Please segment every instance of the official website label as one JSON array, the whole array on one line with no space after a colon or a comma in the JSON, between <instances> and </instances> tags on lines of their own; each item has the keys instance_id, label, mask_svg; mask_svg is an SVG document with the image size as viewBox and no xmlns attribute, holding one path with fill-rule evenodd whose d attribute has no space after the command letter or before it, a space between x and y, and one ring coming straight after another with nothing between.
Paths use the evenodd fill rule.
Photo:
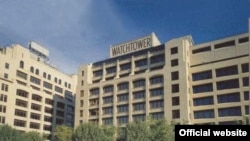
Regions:
<instances>
[{"instance_id":1,"label":"official website label","mask_svg":"<svg viewBox=\"0 0 250 141\"><path fill-rule=\"evenodd\" d=\"M202 136L204 139L208 137L212 138L216 138L221 137L229 139L229 137L235 137L243 139L244 138L250 137L250 125L176 125L175 128L175 141L180 141L184 139L191 139L199 138L199 140Z\"/></svg>"}]
</instances>

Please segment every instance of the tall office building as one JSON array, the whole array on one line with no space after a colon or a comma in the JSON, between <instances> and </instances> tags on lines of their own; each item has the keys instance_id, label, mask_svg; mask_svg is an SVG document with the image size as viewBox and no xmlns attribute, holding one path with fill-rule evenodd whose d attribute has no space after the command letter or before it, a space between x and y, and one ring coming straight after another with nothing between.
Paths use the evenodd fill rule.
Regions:
<instances>
[{"instance_id":1,"label":"tall office building","mask_svg":"<svg viewBox=\"0 0 250 141\"><path fill-rule=\"evenodd\" d=\"M169 121L174 121L179 123L198 124L234 124L244 122L249 113L250 104L249 93L250 88L249 83L249 69L250 55L249 32L237 35L201 44L195 45L191 36L186 36L179 38L173 39L163 44L159 41L154 33L144 37L110 47L110 58L93 63L80 66L78 70L78 82L76 100L75 121L75 125L86 122L94 122L100 125L119 125L123 126L130 122L137 120L143 120L148 116L152 116L152 118L165 118Z\"/></svg>"},{"instance_id":2,"label":"tall office building","mask_svg":"<svg viewBox=\"0 0 250 141\"><path fill-rule=\"evenodd\" d=\"M0 124L7 124L20 131L36 131L45 134L51 135L57 125L63 124L74 127L74 106L77 77L76 75L68 75L60 71L50 64L49 63L49 51L40 45L34 42L29 42L29 48L22 47L21 45L16 44L8 47L0 48L0 114Z\"/></svg>"}]
</instances>

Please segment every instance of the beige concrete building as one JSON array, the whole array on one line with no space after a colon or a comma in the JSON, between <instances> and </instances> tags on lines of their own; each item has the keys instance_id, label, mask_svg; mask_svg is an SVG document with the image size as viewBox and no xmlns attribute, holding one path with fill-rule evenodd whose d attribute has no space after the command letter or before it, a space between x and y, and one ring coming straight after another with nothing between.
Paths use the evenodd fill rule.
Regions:
<instances>
[{"instance_id":1,"label":"beige concrete building","mask_svg":"<svg viewBox=\"0 0 250 141\"><path fill-rule=\"evenodd\" d=\"M76 75L66 75L48 63L49 51L43 47L34 42L30 42L29 48L22 47L21 45L16 44L8 47L0 48L0 120L0 124L7 124L21 131L35 131L50 135L49 138L57 125L65 124L74 127L74 106L77 77Z\"/></svg>"},{"instance_id":2,"label":"beige concrete building","mask_svg":"<svg viewBox=\"0 0 250 141\"><path fill-rule=\"evenodd\" d=\"M143 120L148 116L155 118L165 118L169 121L175 121L180 123L199 124L235 124L239 122L245 122L245 117L249 115L250 102L249 95L249 69L250 55L249 32L201 44L195 45L191 36L187 36L171 40L163 44L159 41L154 33L136 40L123 43L110 47L110 58L105 60L85 65L81 65L78 70L78 83L76 99L75 122L76 126L84 122L95 122L101 125L119 125L123 126L127 123L139 119Z\"/></svg>"}]
</instances>

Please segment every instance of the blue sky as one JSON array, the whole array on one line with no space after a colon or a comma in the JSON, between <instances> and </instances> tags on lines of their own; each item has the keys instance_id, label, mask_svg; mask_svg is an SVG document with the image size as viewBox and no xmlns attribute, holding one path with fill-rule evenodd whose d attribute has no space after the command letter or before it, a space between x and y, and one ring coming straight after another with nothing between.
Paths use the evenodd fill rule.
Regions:
<instances>
[{"instance_id":1,"label":"blue sky","mask_svg":"<svg viewBox=\"0 0 250 141\"><path fill-rule=\"evenodd\" d=\"M197 44L217 39L248 32L248 20L250 17L250 0L0 0L0 47L16 43L27 47L29 41L34 41L47 48L50 52L50 62L66 73L76 73L79 65L92 63L98 61L109 58L109 49L110 45L114 45L144 36L154 32L162 44L169 40L191 34L196 45Z\"/></svg>"}]
</instances>

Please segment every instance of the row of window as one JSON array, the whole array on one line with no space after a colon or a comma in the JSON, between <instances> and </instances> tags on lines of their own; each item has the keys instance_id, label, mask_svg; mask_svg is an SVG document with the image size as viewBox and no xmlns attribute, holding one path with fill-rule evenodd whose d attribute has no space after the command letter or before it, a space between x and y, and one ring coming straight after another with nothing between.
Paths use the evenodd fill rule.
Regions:
<instances>
[{"instance_id":1,"label":"row of window","mask_svg":"<svg viewBox=\"0 0 250 141\"><path fill-rule=\"evenodd\" d=\"M27 125L27 121L16 119L14 121L14 126L22 127L26 127ZM29 128L36 129L40 129L40 123L30 122L29 124ZM43 130L50 131L52 131L52 126L50 125L43 125Z\"/></svg>"},{"instance_id":2,"label":"row of window","mask_svg":"<svg viewBox=\"0 0 250 141\"><path fill-rule=\"evenodd\" d=\"M238 102L242 101L240 99L240 93L238 92L234 92L236 93L232 93L217 95L217 103L227 103ZM198 106L213 105L214 103L214 97L212 96L208 96L206 97L198 98L194 98L193 100L193 104L194 106ZM244 100L249 100L249 91L245 91L244 94Z\"/></svg>"},{"instance_id":3,"label":"row of window","mask_svg":"<svg viewBox=\"0 0 250 141\"><path fill-rule=\"evenodd\" d=\"M216 86L217 90L232 89L241 87L240 86L239 79L232 79L230 80L225 80L216 82ZM213 83L206 83L208 84L204 84L193 86L193 92L194 94L208 92L212 92L213 90ZM249 86L249 77L245 77L243 78L242 79L243 87Z\"/></svg>"},{"instance_id":4,"label":"row of window","mask_svg":"<svg viewBox=\"0 0 250 141\"><path fill-rule=\"evenodd\" d=\"M215 69L215 73L216 77L220 77L232 75L235 75L239 73L238 68L238 66L236 65L232 65L234 66L229 66L221 68ZM213 78L212 74L212 70L208 70L204 71L195 73L192 74L192 80L195 81L208 79L212 79ZM241 64L241 72L244 73L249 72L249 63L243 63L245 64Z\"/></svg>"},{"instance_id":5,"label":"row of window","mask_svg":"<svg viewBox=\"0 0 250 141\"><path fill-rule=\"evenodd\" d=\"M241 106L237 106L235 107L219 108L218 111L218 116L221 117L236 116L242 116ZM209 110L194 111L194 119L210 118L215 118L215 110L213 109L207 109ZM249 114L249 106L245 106L245 113L248 114Z\"/></svg>"},{"instance_id":6,"label":"row of window","mask_svg":"<svg viewBox=\"0 0 250 141\"><path fill-rule=\"evenodd\" d=\"M117 117L117 120L118 124L123 124L128 123L128 116L119 116L121 117ZM132 117L134 122L135 121L142 120L143 122L146 118L146 115L144 114L141 114L137 115L133 115ZM164 117L164 113L162 112L158 112L160 113L152 113L150 114L153 119L162 119ZM113 118L103 118L102 121L104 125L112 125L113 123Z\"/></svg>"},{"instance_id":7,"label":"row of window","mask_svg":"<svg viewBox=\"0 0 250 141\"><path fill-rule=\"evenodd\" d=\"M39 75L40 71L39 73L39 69L35 69L32 65L30 68L30 72L32 73L36 73L34 74ZM43 74L43 78L45 78L49 80L51 80L51 75L46 73L45 71ZM61 85L62 84L62 80L57 78L56 76L54 79L54 82L60 84ZM64 86L70 89L71 88L71 84L67 82L66 83L65 81ZM20 68L24 68L24 62L22 61L20 61L19 66ZM7 63L5 63L5 68L9 69L9 64Z\"/></svg>"},{"instance_id":8,"label":"row of window","mask_svg":"<svg viewBox=\"0 0 250 141\"><path fill-rule=\"evenodd\" d=\"M214 48L217 49L227 47L235 46L235 40L230 40L232 41L228 41L220 43L214 45ZM194 54L208 51L211 51L211 46L207 46L197 49L196 49L191 52ZM249 37L245 37L238 39L238 42L241 43L249 42Z\"/></svg>"}]
</instances>

